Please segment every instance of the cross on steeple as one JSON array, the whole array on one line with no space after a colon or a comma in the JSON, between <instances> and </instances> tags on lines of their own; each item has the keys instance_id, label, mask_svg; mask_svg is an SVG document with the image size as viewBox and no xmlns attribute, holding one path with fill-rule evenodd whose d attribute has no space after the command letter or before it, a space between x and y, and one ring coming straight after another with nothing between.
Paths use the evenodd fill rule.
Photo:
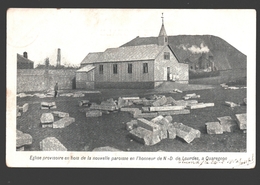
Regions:
<instances>
[{"instance_id":1,"label":"cross on steeple","mask_svg":"<svg viewBox=\"0 0 260 185\"><path fill-rule=\"evenodd\" d=\"M162 18L161 16L162 20L162 24L164 24L164 22L163 17L164 19L163 14L162 12Z\"/></svg>"}]
</instances>

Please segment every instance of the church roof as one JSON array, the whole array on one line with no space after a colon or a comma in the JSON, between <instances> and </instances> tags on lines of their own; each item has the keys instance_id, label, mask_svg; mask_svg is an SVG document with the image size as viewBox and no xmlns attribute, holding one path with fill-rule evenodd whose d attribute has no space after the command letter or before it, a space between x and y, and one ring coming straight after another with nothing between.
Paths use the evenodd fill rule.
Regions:
<instances>
[{"instance_id":1,"label":"church roof","mask_svg":"<svg viewBox=\"0 0 260 185\"><path fill-rule=\"evenodd\" d=\"M93 52L95 53L90 53L85 57L81 63L82 64L90 63L94 63L96 60L97 62L97 60L102 53L103 52Z\"/></svg>"},{"instance_id":2,"label":"church roof","mask_svg":"<svg viewBox=\"0 0 260 185\"><path fill-rule=\"evenodd\" d=\"M88 72L94 69L96 67L92 65L87 65L83 67L76 71L79 72Z\"/></svg>"},{"instance_id":3,"label":"church roof","mask_svg":"<svg viewBox=\"0 0 260 185\"><path fill-rule=\"evenodd\" d=\"M96 60L90 60L94 58L92 58L93 53L89 53L82 62L81 64L99 63L110 62L116 62L129 61L148 60L154 60L157 56L162 50L165 46L160 46L156 44L151 44L149 45L143 45L133 46L114 48L109 48L102 53L96 53L95 57L98 57L94 59Z\"/></svg>"},{"instance_id":4,"label":"church roof","mask_svg":"<svg viewBox=\"0 0 260 185\"><path fill-rule=\"evenodd\" d=\"M165 28L163 23L160 31L159 34L159 36L167 36Z\"/></svg>"}]
</instances>

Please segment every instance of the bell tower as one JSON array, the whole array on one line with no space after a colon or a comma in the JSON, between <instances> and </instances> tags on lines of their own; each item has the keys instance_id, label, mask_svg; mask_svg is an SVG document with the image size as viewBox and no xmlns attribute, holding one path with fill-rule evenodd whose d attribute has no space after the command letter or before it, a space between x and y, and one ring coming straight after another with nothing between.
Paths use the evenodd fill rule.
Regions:
<instances>
[{"instance_id":1,"label":"bell tower","mask_svg":"<svg viewBox=\"0 0 260 185\"><path fill-rule=\"evenodd\" d=\"M167 45L168 45L168 37L165 30L164 24L164 20L163 13L162 14L162 18L161 16L162 20L162 25L159 33L158 40L158 45L162 46Z\"/></svg>"}]
</instances>

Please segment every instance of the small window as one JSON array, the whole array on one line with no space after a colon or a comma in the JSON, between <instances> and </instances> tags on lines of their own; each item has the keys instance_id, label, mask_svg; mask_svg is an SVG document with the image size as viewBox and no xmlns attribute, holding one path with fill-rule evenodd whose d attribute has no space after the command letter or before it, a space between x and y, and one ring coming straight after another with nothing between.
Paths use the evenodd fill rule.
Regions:
<instances>
[{"instance_id":1,"label":"small window","mask_svg":"<svg viewBox=\"0 0 260 185\"><path fill-rule=\"evenodd\" d=\"M132 64L128 64L128 73L130 73L131 75L132 71Z\"/></svg>"},{"instance_id":2,"label":"small window","mask_svg":"<svg viewBox=\"0 0 260 185\"><path fill-rule=\"evenodd\" d=\"M148 73L148 63L143 63L143 73Z\"/></svg>"},{"instance_id":3,"label":"small window","mask_svg":"<svg viewBox=\"0 0 260 185\"><path fill-rule=\"evenodd\" d=\"M164 58L165 60L169 60L170 58L170 53L168 52L164 52Z\"/></svg>"},{"instance_id":4,"label":"small window","mask_svg":"<svg viewBox=\"0 0 260 185\"><path fill-rule=\"evenodd\" d=\"M113 74L117 74L117 64L113 64Z\"/></svg>"},{"instance_id":5,"label":"small window","mask_svg":"<svg viewBox=\"0 0 260 185\"><path fill-rule=\"evenodd\" d=\"M103 74L103 65L99 65L99 74Z\"/></svg>"}]
</instances>

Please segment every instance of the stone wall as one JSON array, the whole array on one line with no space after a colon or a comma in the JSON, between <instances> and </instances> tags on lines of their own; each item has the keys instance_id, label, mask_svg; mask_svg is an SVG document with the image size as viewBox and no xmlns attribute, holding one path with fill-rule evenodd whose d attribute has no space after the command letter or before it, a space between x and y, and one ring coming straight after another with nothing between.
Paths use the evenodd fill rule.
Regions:
<instances>
[{"instance_id":1,"label":"stone wall","mask_svg":"<svg viewBox=\"0 0 260 185\"><path fill-rule=\"evenodd\" d=\"M35 69L17 69L17 93L22 92L23 92L44 91L49 89L53 89L56 82L58 82L59 86L59 89L72 89L76 88L76 80L75 82L76 69L59 69L55 70Z\"/></svg>"}]
</instances>

